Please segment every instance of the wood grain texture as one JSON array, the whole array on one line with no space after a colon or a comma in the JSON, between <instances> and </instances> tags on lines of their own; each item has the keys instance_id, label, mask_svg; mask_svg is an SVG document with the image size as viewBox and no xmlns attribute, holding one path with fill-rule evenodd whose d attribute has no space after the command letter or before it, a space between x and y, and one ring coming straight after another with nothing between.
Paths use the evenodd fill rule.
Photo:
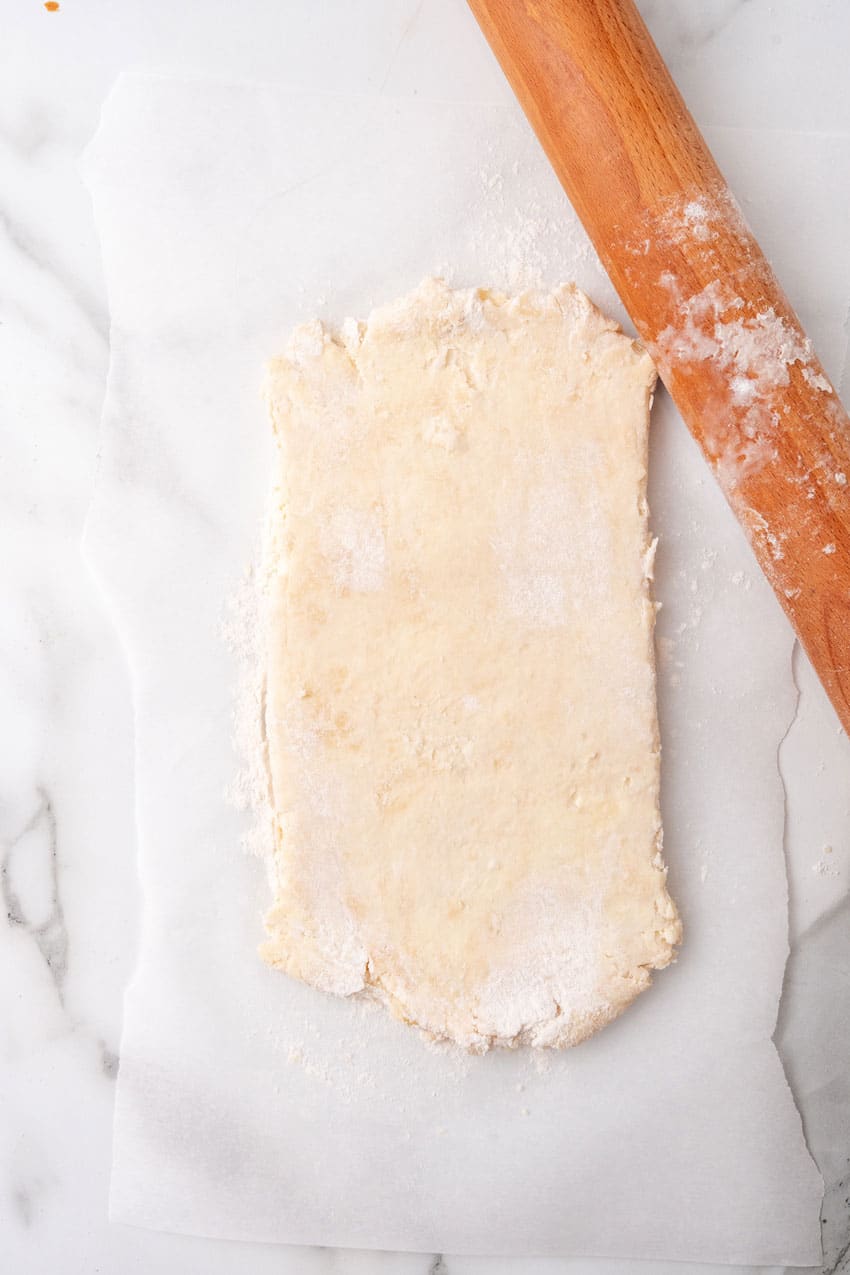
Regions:
<instances>
[{"instance_id":1,"label":"wood grain texture","mask_svg":"<svg viewBox=\"0 0 850 1275\"><path fill-rule=\"evenodd\" d=\"M468 0L471 7L669 390L747 533L760 564L792 622L846 730L850 730L850 421L681 97L632 0Z\"/></svg>"}]
</instances>

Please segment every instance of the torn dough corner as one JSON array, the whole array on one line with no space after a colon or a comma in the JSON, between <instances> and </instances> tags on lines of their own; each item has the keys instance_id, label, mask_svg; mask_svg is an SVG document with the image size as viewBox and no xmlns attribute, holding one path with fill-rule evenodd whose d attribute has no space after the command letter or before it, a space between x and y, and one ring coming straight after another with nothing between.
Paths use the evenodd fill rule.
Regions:
<instances>
[{"instance_id":1,"label":"torn dough corner","mask_svg":"<svg viewBox=\"0 0 850 1275\"><path fill-rule=\"evenodd\" d=\"M375 995L402 1020L472 1051L518 1045L573 1046L616 1017L672 959L681 929L662 863L649 532L646 485L649 404L656 377L650 357L573 286L512 298L428 280L413 293L332 334L317 321L297 328L284 355L271 364L267 389L278 448L270 527L271 579L265 722L276 844L271 866L274 896L261 955L271 964L329 993Z\"/></svg>"}]
</instances>

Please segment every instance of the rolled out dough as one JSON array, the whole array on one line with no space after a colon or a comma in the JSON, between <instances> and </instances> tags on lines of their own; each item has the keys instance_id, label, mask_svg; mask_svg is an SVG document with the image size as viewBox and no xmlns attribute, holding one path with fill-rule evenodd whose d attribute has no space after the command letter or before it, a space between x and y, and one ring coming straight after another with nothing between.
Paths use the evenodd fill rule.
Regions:
<instances>
[{"instance_id":1,"label":"rolled out dough","mask_svg":"<svg viewBox=\"0 0 850 1275\"><path fill-rule=\"evenodd\" d=\"M510 298L483 291L456 291L429 279L413 293L331 336L318 321L301 326L270 370L268 392L280 458L271 516L272 589L265 724L277 843L272 868L274 892L262 954L269 963L330 993L377 995L399 1018L476 1052L497 1045L575 1045L618 1015L670 960L681 933L660 852L659 773L646 491L648 415L655 374L650 358L573 287Z\"/></svg>"}]
</instances>

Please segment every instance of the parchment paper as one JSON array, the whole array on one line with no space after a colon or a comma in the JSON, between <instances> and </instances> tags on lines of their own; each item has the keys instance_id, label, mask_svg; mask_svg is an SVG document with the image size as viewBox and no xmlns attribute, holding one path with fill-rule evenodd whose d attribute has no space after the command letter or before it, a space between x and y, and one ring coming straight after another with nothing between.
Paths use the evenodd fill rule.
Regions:
<instances>
[{"instance_id":1,"label":"parchment paper","mask_svg":"<svg viewBox=\"0 0 850 1275\"><path fill-rule=\"evenodd\" d=\"M143 911L138 968L127 994L117 1101L111 1208L113 1219L164 1229L257 1240L463 1253L561 1254L795 1265L819 1263L819 1181L772 1041L787 946L782 792L775 754L794 711L790 630L697 451L664 393L654 407L651 493L654 528L661 538L657 574L666 851L686 930L680 959L618 1022L578 1049L536 1061L525 1051L469 1059L428 1049L415 1032L360 1004L327 998L262 966L255 953L268 894L263 863L237 850L245 822L224 801L237 762L231 746L235 663L219 636L223 612L255 550L271 451L259 389L262 367L295 322L318 312L336 321L404 291L440 268L456 283L516 286L530 275L577 280L604 309L624 315L519 111L465 103L290 96L274 88L124 76L113 91L85 163L102 239L112 318L112 357L104 418L101 473L84 544L128 650L136 712L139 866ZM827 184L838 161L849 172L846 144L724 131L710 138L776 261L832 372L844 346L841 323L848 290L822 228L797 186L785 192L770 157L796 147L805 166L820 145L821 208L837 207ZM793 273L803 233L811 277Z\"/></svg>"}]
</instances>

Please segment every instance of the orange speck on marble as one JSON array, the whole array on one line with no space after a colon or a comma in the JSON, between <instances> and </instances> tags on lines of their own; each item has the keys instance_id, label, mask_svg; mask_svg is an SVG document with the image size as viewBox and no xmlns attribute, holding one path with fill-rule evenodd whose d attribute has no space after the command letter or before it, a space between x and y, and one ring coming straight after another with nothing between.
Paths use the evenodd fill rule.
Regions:
<instances>
[{"instance_id":1,"label":"orange speck on marble","mask_svg":"<svg viewBox=\"0 0 850 1275\"><path fill-rule=\"evenodd\" d=\"M60 7L58 0L45 0L44 7L48 12L57 12Z\"/></svg>"}]
</instances>

